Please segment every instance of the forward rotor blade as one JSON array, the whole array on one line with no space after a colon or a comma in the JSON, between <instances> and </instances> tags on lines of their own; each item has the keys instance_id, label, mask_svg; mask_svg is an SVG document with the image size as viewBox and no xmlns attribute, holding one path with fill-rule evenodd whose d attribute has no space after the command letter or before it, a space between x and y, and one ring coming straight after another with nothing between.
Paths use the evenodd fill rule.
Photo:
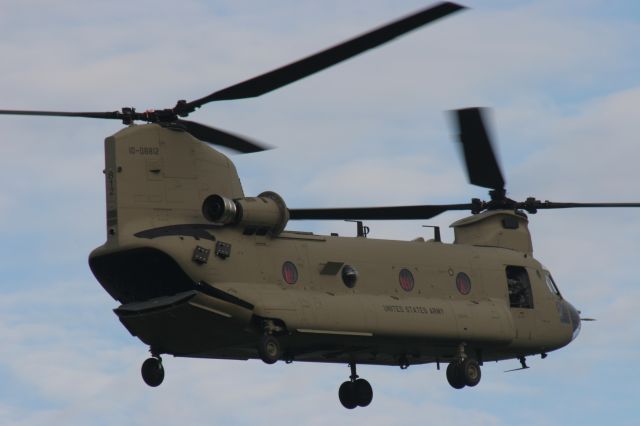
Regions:
<instances>
[{"instance_id":1,"label":"forward rotor blade","mask_svg":"<svg viewBox=\"0 0 640 426\"><path fill-rule=\"evenodd\" d=\"M450 205L428 205L406 206L380 207L340 208L296 209L289 209L290 219L295 220L345 220L349 219L360 220L408 220L429 219L449 210L471 210L472 204L452 204Z\"/></svg>"},{"instance_id":2,"label":"forward rotor blade","mask_svg":"<svg viewBox=\"0 0 640 426\"><path fill-rule=\"evenodd\" d=\"M38 116L47 116L70 117L100 118L103 119L122 119L123 115L120 111L104 112L77 112L55 111L43 111L21 110L0 110L0 115L15 115Z\"/></svg>"},{"instance_id":3,"label":"forward rotor blade","mask_svg":"<svg viewBox=\"0 0 640 426\"><path fill-rule=\"evenodd\" d=\"M366 51L381 45L399 36L464 8L464 7L447 1L420 11L357 37L300 60L237 84L218 91L200 99L185 104L186 110L192 110L212 101L238 99L255 97L274 90L306 77Z\"/></svg>"},{"instance_id":4,"label":"forward rotor blade","mask_svg":"<svg viewBox=\"0 0 640 426\"><path fill-rule=\"evenodd\" d=\"M229 132L214 128L192 121L178 119L176 122L182 125L193 136L205 142L230 148L243 153L250 153L263 151L271 148L267 146L260 144L242 136L233 134Z\"/></svg>"},{"instance_id":5,"label":"forward rotor blade","mask_svg":"<svg viewBox=\"0 0 640 426\"><path fill-rule=\"evenodd\" d=\"M601 203L587 203L565 202L560 202L540 201L537 200L533 201L526 201L523 203L518 203L517 207L529 211L543 209L554 209L577 208L635 208L640 207L640 203L633 202L615 203L599 202Z\"/></svg>"},{"instance_id":6,"label":"forward rotor blade","mask_svg":"<svg viewBox=\"0 0 640 426\"><path fill-rule=\"evenodd\" d=\"M475 185L491 189L504 189L505 183L501 170L496 158L482 115L482 109L478 108L468 108L454 111L456 115L460 142L462 145L468 176L469 182Z\"/></svg>"}]
</instances>

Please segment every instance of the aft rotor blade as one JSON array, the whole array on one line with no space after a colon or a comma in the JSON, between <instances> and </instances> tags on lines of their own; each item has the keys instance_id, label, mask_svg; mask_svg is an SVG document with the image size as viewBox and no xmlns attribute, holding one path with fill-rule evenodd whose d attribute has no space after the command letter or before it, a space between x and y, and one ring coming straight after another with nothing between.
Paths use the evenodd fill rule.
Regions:
<instances>
[{"instance_id":1,"label":"aft rotor blade","mask_svg":"<svg viewBox=\"0 0 640 426\"><path fill-rule=\"evenodd\" d=\"M44 111L22 110L0 110L0 115L15 115L38 116L46 116L69 117L101 118L102 119L122 119L123 115L120 111L104 112L78 112L56 111Z\"/></svg>"},{"instance_id":2,"label":"aft rotor blade","mask_svg":"<svg viewBox=\"0 0 640 426\"><path fill-rule=\"evenodd\" d=\"M466 7L453 3L445 2L420 11L315 54L287 65L213 93L200 99L185 104L186 110L192 110L212 101L238 99L256 97L284 86L318 72L370 49L374 48L410 31L462 9Z\"/></svg>"},{"instance_id":3,"label":"aft rotor blade","mask_svg":"<svg viewBox=\"0 0 640 426\"><path fill-rule=\"evenodd\" d=\"M295 220L346 220L350 219L359 220L408 220L429 219L449 210L469 210L473 207L472 204L453 204L449 205L428 205L406 206L380 207L333 208L303 209L289 209L290 219Z\"/></svg>"},{"instance_id":4,"label":"aft rotor blade","mask_svg":"<svg viewBox=\"0 0 640 426\"><path fill-rule=\"evenodd\" d=\"M462 145L468 176L469 182L475 185L491 189L504 189L505 183L502 173L494 152L483 118L482 108L467 108L467 109L454 110L457 121L459 136L459 140Z\"/></svg>"},{"instance_id":5,"label":"aft rotor blade","mask_svg":"<svg viewBox=\"0 0 640 426\"><path fill-rule=\"evenodd\" d=\"M205 142L230 148L243 153L250 153L263 151L271 148L267 146L260 144L242 136L191 121L178 119L177 123L181 124L193 136Z\"/></svg>"}]
</instances>

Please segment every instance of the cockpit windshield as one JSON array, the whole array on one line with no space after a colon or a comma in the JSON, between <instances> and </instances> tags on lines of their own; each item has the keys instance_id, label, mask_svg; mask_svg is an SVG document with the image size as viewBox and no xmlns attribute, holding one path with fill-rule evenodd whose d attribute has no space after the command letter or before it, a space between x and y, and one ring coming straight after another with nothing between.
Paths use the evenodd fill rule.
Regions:
<instances>
[{"instance_id":1,"label":"cockpit windshield","mask_svg":"<svg viewBox=\"0 0 640 426\"><path fill-rule=\"evenodd\" d=\"M545 270L544 271L546 284L551 292L561 297L561 295L558 288L549 271Z\"/></svg>"}]
</instances>

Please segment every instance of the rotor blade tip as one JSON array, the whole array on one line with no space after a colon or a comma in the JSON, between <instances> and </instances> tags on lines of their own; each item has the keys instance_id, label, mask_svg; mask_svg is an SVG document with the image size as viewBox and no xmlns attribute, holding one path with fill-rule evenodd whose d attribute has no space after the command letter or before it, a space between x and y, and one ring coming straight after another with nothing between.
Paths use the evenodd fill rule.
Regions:
<instances>
[{"instance_id":1,"label":"rotor blade tip","mask_svg":"<svg viewBox=\"0 0 640 426\"><path fill-rule=\"evenodd\" d=\"M447 5L458 10L467 9L470 7L453 2L445 2L442 4Z\"/></svg>"}]
</instances>

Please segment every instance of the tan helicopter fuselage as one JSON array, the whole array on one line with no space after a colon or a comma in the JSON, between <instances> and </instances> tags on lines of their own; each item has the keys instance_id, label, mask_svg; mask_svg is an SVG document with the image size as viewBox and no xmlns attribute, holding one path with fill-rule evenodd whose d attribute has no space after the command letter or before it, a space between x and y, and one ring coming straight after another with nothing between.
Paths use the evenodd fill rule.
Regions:
<instances>
[{"instance_id":1,"label":"tan helicopter fuselage","mask_svg":"<svg viewBox=\"0 0 640 426\"><path fill-rule=\"evenodd\" d=\"M286 360L405 365L453 360L462 348L481 362L544 354L568 344L579 329L578 313L561 297L547 270L533 257L526 216L512 211L488 211L453 223L456 242L379 240L361 237L328 236L280 230L282 218L269 211L237 223L213 223L203 217L202 203L210 194L242 202L258 211L274 207L266 197L245 198L233 163L227 157L180 130L153 124L128 127L106 139L107 242L90 254L90 266L103 287L122 304L115 312L129 331L151 347L152 352L179 356L242 359L258 358L255 342L264 331L280 336ZM273 216L273 226L264 221Z\"/></svg>"}]
</instances>

